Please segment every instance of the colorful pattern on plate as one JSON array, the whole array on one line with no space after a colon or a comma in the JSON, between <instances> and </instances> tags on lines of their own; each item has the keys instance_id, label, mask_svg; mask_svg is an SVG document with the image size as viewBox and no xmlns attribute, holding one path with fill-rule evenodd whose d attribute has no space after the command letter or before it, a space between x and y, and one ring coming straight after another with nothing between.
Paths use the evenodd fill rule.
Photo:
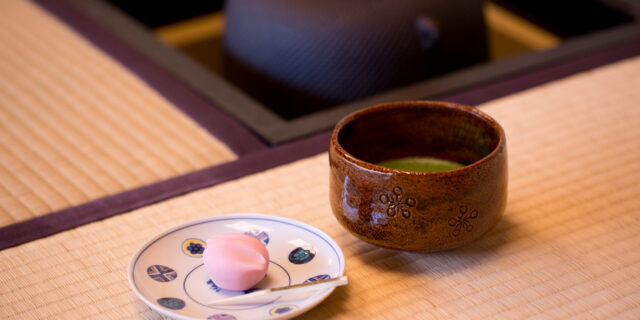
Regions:
<instances>
[{"instance_id":1,"label":"colorful pattern on plate","mask_svg":"<svg viewBox=\"0 0 640 320\"><path fill-rule=\"evenodd\" d=\"M206 283L209 287L212 290L216 292L220 292L221 290L221 288L216 285L213 281L209 279Z\"/></svg>"},{"instance_id":2,"label":"colorful pattern on plate","mask_svg":"<svg viewBox=\"0 0 640 320\"><path fill-rule=\"evenodd\" d=\"M321 280L326 280L330 278L331 278L331 276L327 274L322 274L310 278L304 281L303 283L313 282Z\"/></svg>"},{"instance_id":3,"label":"colorful pattern on plate","mask_svg":"<svg viewBox=\"0 0 640 320\"><path fill-rule=\"evenodd\" d=\"M271 315L281 315L292 311L298 308L296 305L280 305L282 306L278 306L271 309L270 312Z\"/></svg>"},{"instance_id":4,"label":"colorful pattern on plate","mask_svg":"<svg viewBox=\"0 0 640 320\"><path fill-rule=\"evenodd\" d=\"M214 314L216 315L212 315L206 318L208 320L237 320L235 316L227 314Z\"/></svg>"},{"instance_id":5,"label":"colorful pattern on plate","mask_svg":"<svg viewBox=\"0 0 640 320\"><path fill-rule=\"evenodd\" d=\"M154 280L161 282L168 282L175 279L178 275L176 271L166 266L160 265L153 265L147 268L147 274Z\"/></svg>"},{"instance_id":6,"label":"colorful pattern on plate","mask_svg":"<svg viewBox=\"0 0 640 320\"><path fill-rule=\"evenodd\" d=\"M157 300L158 304L169 309L175 310L179 310L184 308L186 304L183 300L177 298L169 297L165 297Z\"/></svg>"},{"instance_id":7,"label":"colorful pattern on plate","mask_svg":"<svg viewBox=\"0 0 640 320\"><path fill-rule=\"evenodd\" d=\"M206 245L207 244L203 241L198 239L188 239L183 242L182 247L183 252L187 255L193 257L202 257L202 254Z\"/></svg>"},{"instance_id":8,"label":"colorful pattern on plate","mask_svg":"<svg viewBox=\"0 0 640 320\"><path fill-rule=\"evenodd\" d=\"M210 287L208 288L216 292L219 292L223 289L218 286L210 279L205 283ZM252 289L243 290L244 294L247 294L261 289L259 288L250 288Z\"/></svg>"},{"instance_id":9,"label":"colorful pattern on plate","mask_svg":"<svg viewBox=\"0 0 640 320\"><path fill-rule=\"evenodd\" d=\"M291 317L314 306L326 297L325 291L304 298L281 301L277 298L262 301L258 303L211 308L205 304L217 298L247 293L257 289L252 288L243 292L227 292L210 279L201 261L203 252L206 247L205 237L221 233L242 233L252 236L266 245L275 260L270 262L270 279L264 283L270 286L283 286L290 285L292 281L316 281L341 274L344 269L344 260L339 248L325 233L310 226L283 218L261 215L241 214L227 216L223 215L196 221L170 229L141 248L134 258L130 276L135 280L132 284L137 295L154 310L170 316L202 319L222 320Z\"/></svg>"},{"instance_id":10,"label":"colorful pattern on plate","mask_svg":"<svg viewBox=\"0 0 640 320\"><path fill-rule=\"evenodd\" d=\"M305 248L299 247L290 252L288 258L291 263L298 264L304 264L310 262L315 256L315 251L311 248Z\"/></svg>"},{"instance_id":11,"label":"colorful pattern on plate","mask_svg":"<svg viewBox=\"0 0 640 320\"><path fill-rule=\"evenodd\" d=\"M269 243L269 237L267 233L261 230L255 229L257 230L253 230L246 232L243 233L246 235L248 235L253 237L257 239L262 242L265 246Z\"/></svg>"}]
</instances>

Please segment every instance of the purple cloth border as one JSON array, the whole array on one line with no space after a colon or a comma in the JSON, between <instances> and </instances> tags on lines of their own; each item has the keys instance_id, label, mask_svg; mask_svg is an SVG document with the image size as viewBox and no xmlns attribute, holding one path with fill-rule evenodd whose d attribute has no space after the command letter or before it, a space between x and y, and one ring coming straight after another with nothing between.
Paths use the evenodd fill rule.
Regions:
<instances>
[{"instance_id":1,"label":"purple cloth border","mask_svg":"<svg viewBox=\"0 0 640 320\"><path fill-rule=\"evenodd\" d=\"M573 57L569 60L561 63L552 64L543 68L533 70L488 84L462 92L448 95L439 98L444 100L463 104L476 105L510 94L581 72L587 71L603 65L608 64L638 55L640 52L640 38L636 38L635 41L627 42L592 52L588 55L579 57Z\"/></svg>"},{"instance_id":2,"label":"purple cloth border","mask_svg":"<svg viewBox=\"0 0 640 320\"><path fill-rule=\"evenodd\" d=\"M317 154L327 149L329 141L329 133L325 132L308 138L270 149L262 150L245 156L236 161L218 165L152 184L95 200L84 204L0 228L0 249L14 246L112 216L121 213L129 211L196 190L265 170L273 167Z\"/></svg>"},{"instance_id":3,"label":"purple cloth border","mask_svg":"<svg viewBox=\"0 0 640 320\"><path fill-rule=\"evenodd\" d=\"M161 67L151 61L118 38L81 14L62 0L32 0L85 37L89 41L125 66L154 89L209 132L211 134L229 147L233 152L239 156L267 148L266 144L238 121L204 98L197 94L186 85L172 76Z\"/></svg>"},{"instance_id":4,"label":"purple cloth border","mask_svg":"<svg viewBox=\"0 0 640 320\"><path fill-rule=\"evenodd\" d=\"M242 156L236 161L208 168L156 183L95 200L84 204L0 228L0 249L11 247L121 213L129 211L196 190L235 179L293 161L320 153L327 150L330 132L325 132L293 142L269 149L253 136L248 139L244 136L234 137L249 132L224 113L211 118L206 116L219 111L180 83L178 83L156 66L111 37L100 29L82 34L106 38L109 49L102 48L111 55L111 50L119 51L113 55L127 53L125 59L134 65L128 66L147 76L160 78L157 90L178 91L176 100L183 103L191 101L202 107L209 108L188 114L201 122L222 126L222 131L210 131L217 137L226 142L219 134L230 139L232 148L233 142L239 149L238 154ZM594 52L587 56L574 58L563 63L554 64L458 93L439 97L439 99L475 105L573 74L584 71L609 63L640 54L640 41L624 43ZM82 26L82 19L77 19L76 28L94 28L89 21L87 26ZM57 8L57 1L35 0L39 3L44 3ZM228 119L230 124L218 123L219 119ZM65 19L67 12L63 10L59 17ZM237 146L249 140L250 146ZM200 115L209 120L197 119ZM72 15L72 19L83 18Z\"/></svg>"}]
</instances>

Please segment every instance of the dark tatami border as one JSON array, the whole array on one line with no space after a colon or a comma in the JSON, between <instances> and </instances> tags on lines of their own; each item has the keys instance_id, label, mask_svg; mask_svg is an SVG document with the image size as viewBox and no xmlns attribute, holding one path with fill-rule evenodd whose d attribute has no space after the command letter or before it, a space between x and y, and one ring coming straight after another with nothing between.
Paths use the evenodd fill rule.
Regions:
<instances>
[{"instance_id":1,"label":"dark tatami border","mask_svg":"<svg viewBox=\"0 0 640 320\"><path fill-rule=\"evenodd\" d=\"M574 57L568 60L553 64L524 73L487 84L461 92L436 98L463 104L476 105L549 82L555 80L593 69L598 67L628 58L636 56L640 54L640 36L633 41L621 43L608 47L592 51L586 55Z\"/></svg>"},{"instance_id":2,"label":"dark tatami border","mask_svg":"<svg viewBox=\"0 0 640 320\"><path fill-rule=\"evenodd\" d=\"M65 2L117 37L151 61L161 66L168 72L204 97L208 99L243 123L270 144L280 144L329 129L340 119L349 113L368 105L401 100L430 99L463 91L491 82L510 77L549 65L569 60L618 43L640 41L640 22L636 21L590 33L564 41L552 50L533 51L510 58L487 62L383 92L358 100L335 106L304 116L288 120L281 117L220 76L208 70L179 52L159 42L147 29L105 0L60 0Z\"/></svg>"},{"instance_id":3,"label":"dark tatami border","mask_svg":"<svg viewBox=\"0 0 640 320\"><path fill-rule=\"evenodd\" d=\"M324 133L277 147L273 149L266 149L244 156L236 161L227 163L193 172L180 176L88 202L84 204L0 228L0 249L10 247L76 227L121 213L126 212L199 189L235 179L299 159L317 154L327 149L329 138L329 133Z\"/></svg>"},{"instance_id":4,"label":"dark tatami border","mask_svg":"<svg viewBox=\"0 0 640 320\"><path fill-rule=\"evenodd\" d=\"M314 155L327 150L330 132L324 132L319 134L269 149L261 146L249 150L254 151L241 153L240 158L236 161L208 168L103 198L36 218L0 228L0 249L11 247L89 223L142 207L196 190L239 178L293 161ZM593 52L591 54L560 63L552 64L529 72L454 94L438 97L442 100L475 105L573 74L640 54L640 42L627 42ZM91 39L95 43L103 38Z\"/></svg>"}]
</instances>

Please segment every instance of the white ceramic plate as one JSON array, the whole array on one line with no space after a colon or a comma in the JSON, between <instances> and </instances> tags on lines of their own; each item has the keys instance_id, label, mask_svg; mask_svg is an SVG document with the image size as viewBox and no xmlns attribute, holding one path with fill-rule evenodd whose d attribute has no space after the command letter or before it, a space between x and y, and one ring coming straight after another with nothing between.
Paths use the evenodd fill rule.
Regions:
<instances>
[{"instance_id":1,"label":"white ceramic plate","mask_svg":"<svg viewBox=\"0 0 640 320\"><path fill-rule=\"evenodd\" d=\"M265 244L271 259L266 278L255 286L258 289L283 286L328 278L343 276L345 266L343 253L337 244L325 233L315 228L295 220L274 216L258 214L229 214L215 216L187 223L170 229L157 236L142 246L132 258L128 272L130 285L139 298L153 309L164 315L179 319L241 320L246 319L284 319L296 316L312 308L326 298L334 289L330 289L231 306L207 306L206 302L249 292L237 292L220 289L209 279L203 266L202 255L206 239L215 234L242 233L253 235Z\"/></svg>"}]
</instances>

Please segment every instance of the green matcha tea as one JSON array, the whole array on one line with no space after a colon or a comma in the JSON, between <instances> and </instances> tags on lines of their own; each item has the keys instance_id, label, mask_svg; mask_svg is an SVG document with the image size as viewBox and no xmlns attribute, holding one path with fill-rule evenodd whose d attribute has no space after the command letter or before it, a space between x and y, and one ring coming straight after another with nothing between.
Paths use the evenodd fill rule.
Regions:
<instances>
[{"instance_id":1,"label":"green matcha tea","mask_svg":"<svg viewBox=\"0 0 640 320\"><path fill-rule=\"evenodd\" d=\"M389 168L417 172L440 172L458 169L464 167L462 164L447 160L430 157L407 157L389 160L378 163L377 165Z\"/></svg>"}]
</instances>

